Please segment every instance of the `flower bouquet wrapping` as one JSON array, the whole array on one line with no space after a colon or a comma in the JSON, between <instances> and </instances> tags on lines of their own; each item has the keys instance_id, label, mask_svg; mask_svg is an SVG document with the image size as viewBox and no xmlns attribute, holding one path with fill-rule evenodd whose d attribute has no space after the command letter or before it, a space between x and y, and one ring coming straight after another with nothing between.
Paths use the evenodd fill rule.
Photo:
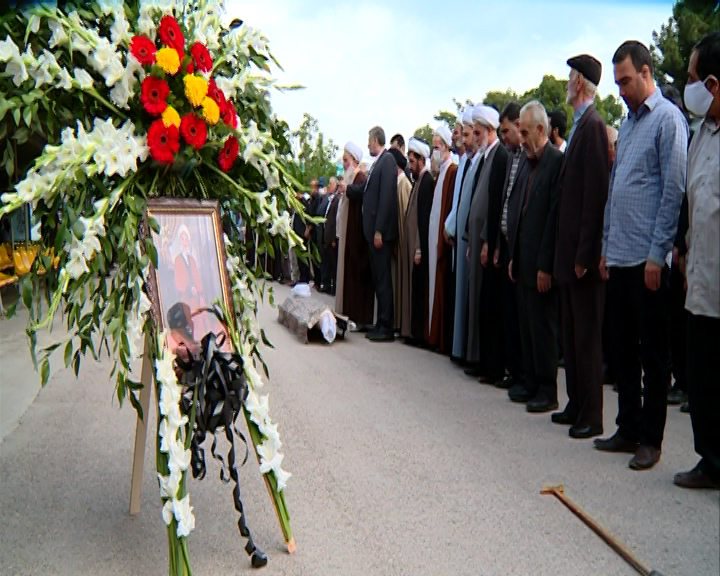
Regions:
<instances>
[{"instance_id":1,"label":"flower bouquet wrapping","mask_svg":"<svg viewBox=\"0 0 720 576\"><path fill-rule=\"evenodd\" d=\"M113 360L111 374L119 403L128 400L143 417L139 397L142 385L132 367L142 350L142 339L148 339L159 402L157 474L168 532L170 574L191 574L187 539L195 524L188 487L197 427L198 389L184 382L176 359L167 349L152 317L147 284L151 266L157 266L158 254L144 227L160 232L158 223L147 216L147 200L158 197L209 199L220 203L233 302L222 314L232 345L233 361L209 355L206 361L231 368L236 386L233 418L242 411L287 542L293 543L284 492L290 474L282 469L281 443L276 425L270 420L267 395L261 396L259 366L268 374L258 346L267 342L256 321L258 299L266 296L263 272L247 264L237 216L256 237L257 252L289 251L303 243L290 227L290 212L303 210L295 199L287 125L272 114L267 91L275 84L269 72L274 60L262 35L246 25L233 29L225 26L219 1L189 0L160 6L140 2L106 3L58 2L56 6L39 5L0 17L0 86L5 97L0 101L0 150L8 192L1 196L0 216L31 206L44 244L28 275L20 279L20 294L30 313L29 337L32 357L44 385L49 377L50 353L62 346L65 366L79 373L82 359L89 354L97 360L105 350ZM49 327L58 309L63 311L68 331L64 340L38 352L36 331ZM34 296L43 277L44 299Z\"/></svg>"}]
</instances>

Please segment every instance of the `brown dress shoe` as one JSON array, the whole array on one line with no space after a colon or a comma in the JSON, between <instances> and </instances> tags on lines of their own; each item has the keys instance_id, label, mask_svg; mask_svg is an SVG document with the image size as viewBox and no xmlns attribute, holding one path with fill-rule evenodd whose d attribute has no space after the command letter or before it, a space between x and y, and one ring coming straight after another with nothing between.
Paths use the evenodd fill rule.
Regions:
<instances>
[{"instance_id":1,"label":"brown dress shoe","mask_svg":"<svg viewBox=\"0 0 720 576\"><path fill-rule=\"evenodd\" d=\"M639 443L626 440L617 432L612 437L605 439L595 439L594 444L595 448L601 451L612 452L616 452L635 453L638 448Z\"/></svg>"},{"instance_id":2,"label":"brown dress shoe","mask_svg":"<svg viewBox=\"0 0 720 576\"><path fill-rule=\"evenodd\" d=\"M720 481L715 480L702 471L699 465L689 471L676 474L674 478L674 484L680 487L692 489L703 489L720 490Z\"/></svg>"},{"instance_id":3,"label":"brown dress shoe","mask_svg":"<svg viewBox=\"0 0 720 576\"><path fill-rule=\"evenodd\" d=\"M629 463L629 467L634 470L646 470L652 468L660 459L661 451L654 447L646 445L640 445L634 456Z\"/></svg>"}]
</instances>

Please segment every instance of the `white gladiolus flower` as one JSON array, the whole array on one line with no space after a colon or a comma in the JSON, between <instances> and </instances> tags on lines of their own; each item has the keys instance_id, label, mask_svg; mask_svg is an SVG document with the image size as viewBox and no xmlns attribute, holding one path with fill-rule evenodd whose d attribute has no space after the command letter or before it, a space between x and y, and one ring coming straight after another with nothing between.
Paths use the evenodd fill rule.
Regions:
<instances>
[{"instance_id":1,"label":"white gladiolus flower","mask_svg":"<svg viewBox=\"0 0 720 576\"><path fill-rule=\"evenodd\" d=\"M160 451L163 453L168 453L171 439L176 440L177 430L170 427L166 418L162 418L159 425L158 429L158 433L161 439ZM174 438L171 436L175 434Z\"/></svg>"},{"instance_id":2,"label":"white gladiolus flower","mask_svg":"<svg viewBox=\"0 0 720 576\"><path fill-rule=\"evenodd\" d=\"M29 77L25 63L22 56L17 56L8 61L6 65L5 72L13 77L13 82L17 87L21 86L23 82L27 80Z\"/></svg>"},{"instance_id":3,"label":"white gladiolus flower","mask_svg":"<svg viewBox=\"0 0 720 576\"><path fill-rule=\"evenodd\" d=\"M162 515L163 519L167 526L171 524L174 516L173 509L173 500L167 500L162 509Z\"/></svg>"},{"instance_id":4,"label":"white gladiolus flower","mask_svg":"<svg viewBox=\"0 0 720 576\"><path fill-rule=\"evenodd\" d=\"M262 434L266 437L266 441L264 442L274 445L276 451L282 449L282 444L278 430L277 424L267 423L261 430Z\"/></svg>"},{"instance_id":5,"label":"white gladiolus flower","mask_svg":"<svg viewBox=\"0 0 720 576\"><path fill-rule=\"evenodd\" d=\"M154 42L156 35L156 29L155 20L151 12L154 8L146 4L141 7L137 25L140 34L148 36Z\"/></svg>"},{"instance_id":6,"label":"white gladiolus flower","mask_svg":"<svg viewBox=\"0 0 720 576\"><path fill-rule=\"evenodd\" d=\"M52 33L51 37L49 41L49 47L54 48L57 46L61 46L67 43L69 39L62 25L59 21L50 19L48 21L48 25Z\"/></svg>"},{"instance_id":7,"label":"white gladiolus flower","mask_svg":"<svg viewBox=\"0 0 720 576\"><path fill-rule=\"evenodd\" d=\"M71 37L71 43L73 51L78 51L88 58L91 48L92 48L90 44L77 34L73 33Z\"/></svg>"},{"instance_id":8,"label":"white gladiolus flower","mask_svg":"<svg viewBox=\"0 0 720 576\"><path fill-rule=\"evenodd\" d=\"M250 384L252 389L255 390L263 387L264 385L261 377L257 371L253 366L246 362L245 370L245 374Z\"/></svg>"},{"instance_id":9,"label":"white gladiolus flower","mask_svg":"<svg viewBox=\"0 0 720 576\"><path fill-rule=\"evenodd\" d=\"M4 41L0 41L0 62L7 62L11 60L18 59L20 58L20 52L18 46L14 42L8 35Z\"/></svg>"},{"instance_id":10,"label":"white gladiolus flower","mask_svg":"<svg viewBox=\"0 0 720 576\"><path fill-rule=\"evenodd\" d=\"M292 475L292 474L286 471L279 467L273 469L273 471L276 479L278 491L283 491L286 487L288 481Z\"/></svg>"},{"instance_id":11,"label":"white gladiolus flower","mask_svg":"<svg viewBox=\"0 0 720 576\"><path fill-rule=\"evenodd\" d=\"M58 74L57 78L56 87L65 90L71 90L73 86L73 80L67 69L63 67Z\"/></svg>"},{"instance_id":12,"label":"white gladiolus flower","mask_svg":"<svg viewBox=\"0 0 720 576\"><path fill-rule=\"evenodd\" d=\"M187 470L191 462L191 450L186 450L183 443L169 439L169 461L168 466L171 473L175 470L183 471Z\"/></svg>"},{"instance_id":13,"label":"white gladiolus flower","mask_svg":"<svg viewBox=\"0 0 720 576\"><path fill-rule=\"evenodd\" d=\"M287 211L283 211L283 213L279 217L275 219L269 231L270 235L279 235L283 237L287 237L291 228L290 215Z\"/></svg>"},{"instance_id":14,"label":"white gladiolus flower","mask_svg":"<svg viewBox=\"0 0 720 576\"><path fill-rule=\"evenodd\" d=\"M72 247L69 251L69 259L65 267L66 272L74 279L78 279L84 274L89 272L89 270L82 248Z\"/></svg>"},{"instance_id":15,"label":"white gladiolus flower","mask_svg":"<svg viewBox=\"0 0 720 576\"><path fill-rule=\"evenodd\" d=\"M84 70L79 68L74 68L74 75L75 81L79 87L83 90L87 90L93 88L94 81L92 77L88 72Z\"/></svg>"},{"instance_id":16,"label":"white gladiolus flower","mask_svg":"<svg viewBox=\"0 0 720 576\"><path fill-rule=\"evenodd\" d=\"M178 404L178 408L170 411L166 416L166 420L168 423L168 429L176 431L185 426L189 421L188 416L181 414Z\"/></svg>"},{"instance_id":17,"label":"white gladiolus flower","mask_svg":"<svg viewBox=\"0 0 720 576\"><path fill-rule=\"evenodd\" d=\"M178 410L178 406L181 398L181 389L176 385L162 385L160 392L160 399L159 406L160 412L165 416L174 415L177 420L177 414L173 411Z\"/></svg>"},{"instance_id":18,"label":"white gladiolus flower","mask_svg":"<svg viewBox=\"0 0 720 576\"><path fill-rule=\"evenodd\" d=\"M33 34L37 34L39 30L40 24L40 17L34 14L33 15L29 15L28 20L28 25L30 30Z\"/></svg>"},{"instance_id":19,"label":"white gladiolus flower","mask_svg":"<svg viewBox=\"0 0 720 576\"><path fill-rule=\"evenodd\" d=\"M188 493L182 500L173 500L173 510L175 518L178 524L177 531L177 537L187 537L195 527L195 519L192 511L193 509L190 505L190 497Z\"/></svg>"},{"instance_id":20,"label":"white gladiolus flower","mask_svg":"<svg viewBox=\"0 0 720 576\"><path fill-rule=\"evenodd\" d=\"M174 356L167 350L163 353L162 358L156 360L156 379L164 386L173 387L177 387L177 378L174 369Z\"/></svg>"},{"instance_id":21,"label":"white gladiolus flower","mask_svg":"<svg viewBox=\"0 0 720 576\"><path fill-rule=\"evenodd\" d=\"M163 476L158 473L158 479L160 484L161 498L167 498L174 499L177 495L182 477L178 471L174 471L168 476Z\"/></svg>"},{"instance_id":22,"label":"white gladiolus flower","mask_svg":"<svg viewBox=\"0 0 720 576\"><path fill-rule=\"evenodd\" d=\"M113 45L117 45L122 42L127 43L131 38L129 21L125 18L124 9L121 7L116 6L112 11L114 18L114 22L110 31Z\"/></svg>"},{"instance_id":23,"label":"white gladiolus flower","mask_svg":"<svg viewBox=\"0 0 720 576\"><path fill-rule=\"evenodd\" d=\"M263 426L265 422L269 417L269 399L268 395L260 396L250 389L246 401L246 408L250 414L252 420L259 426Z\"/></svg>"},{"instance_id":24,"label":"white gladiolus flower","mask_svg":"<svg viewBox=\"0 0 720 576\"><path fill-rule=\"evenodd\" d=\"M265 442L257 447L257 451L260 457L260 466L259 470L261 474L267 474L268 472L281 469L282 461L284 457L281 453L277 452L277 447L271 442Z\"/></svg>"}]
</instances>

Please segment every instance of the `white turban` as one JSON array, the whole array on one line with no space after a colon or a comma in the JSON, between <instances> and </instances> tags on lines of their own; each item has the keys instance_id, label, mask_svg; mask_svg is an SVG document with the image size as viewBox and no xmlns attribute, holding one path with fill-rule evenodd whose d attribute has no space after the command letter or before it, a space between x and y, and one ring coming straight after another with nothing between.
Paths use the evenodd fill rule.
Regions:
<instances>
[{"instance_id":1,"label":"white turban","mask_svg":"<svg viewBox=\"0 0 720 576\"><path fill-rule=\"evenodd\" d=\"M363 155L363 151L358 145L351 141L349 141L344 145L344 150L354 158L359 163L361 162Z\"/></svg>"},{"instance_id":2,"label":"white turban","mask_svg":"<svg viewBox=\"0 0 720 576\"><path fill-rule=\"evenodd\" d=\"M418 139L412 136L409 141L408 146L408 150L413 152L427 159L430 155L430 149L429 145Z\"/></svg>"},{"instance_id":3,"label":"white turban","mask_svg":"<svg viewBox=\"0 0 720 576\"><path fill-rule=\"evenodd\" d=\"M441 123L435 130L433 135L440 137L440 139L444 141L448 148L452 147L452 133L450 129L446 123Z\"/></svg>"},{"instance_id":4,"label":"white turban","mask_svg":"<svg viewBox=\"0 0 720 576\"><path fill-rule=\"evenodd\" d=\"M474 106L466 106L462 113L461 119L462 125L473 125L473 114Z\"/></svg>"},{"instance_id":5,"label":"white turban","mask_svg":"<svg viewBox=\"0 0 720 576\"><path fill-rule=\"evenodd\" d=\"M185 224L181 224L178 228L177 235L176 237L179 239L183 233L187 235L188 239L192 238L191 237L189 230Z\"/></svg>"},{"instance_id":6,"label":"white turban","mask_svg":"<svg viewBox=\"0 0 720 576\"><path fill-rule=\"evenodd\" d=\"M499 123L499 112L490 106L482 105L477 105L473 111L472 118L474 122L482 124L487 127L497 130Z\"/></svg>"}]
</instances>

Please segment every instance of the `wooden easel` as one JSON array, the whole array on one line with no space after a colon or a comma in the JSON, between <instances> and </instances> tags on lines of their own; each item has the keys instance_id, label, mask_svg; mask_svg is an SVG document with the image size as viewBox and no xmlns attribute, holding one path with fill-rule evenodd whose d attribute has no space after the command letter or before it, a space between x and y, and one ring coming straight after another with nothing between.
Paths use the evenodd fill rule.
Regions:
<instances>
[{"instance_id":1,"label":"wooden easel","mask_svg":"<svg viewBox=\"0 0 720 576\"><path fill-rule=\"evenodd\" d=\"M140 393L140 404L142 408L144 418L137 417L132 467L129 513L134 516L140 513L145 451L147 435L147 425L150 406L150 399L152 394L154 381L149 342L146 336L144 346L143 360L141 371L141 382L143 387ZM279 521L281 516L273 498L269 481L264 474L263 479L266 485L272 503ZM282 534L289 554L296 552L296 545L294 537L289 540ZM248 434L253 445L253 451L258 458L255 442L252 439L252 435Z\"/></svg>"}]
</instances>

